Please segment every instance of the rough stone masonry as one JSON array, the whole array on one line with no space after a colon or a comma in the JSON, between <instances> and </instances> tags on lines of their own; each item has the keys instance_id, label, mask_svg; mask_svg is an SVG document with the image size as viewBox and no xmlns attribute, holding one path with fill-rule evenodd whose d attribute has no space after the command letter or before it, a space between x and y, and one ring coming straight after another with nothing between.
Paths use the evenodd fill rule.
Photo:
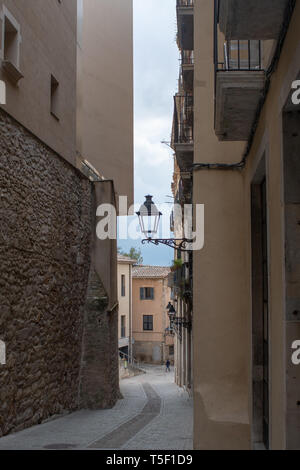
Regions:
<instances>
[{"instance_id":1,"label":"rough stone masonry","mask_svg":"<svg viewBox=\"0 0 300 470\"><path fill-rule=\"evenodd\" d=\"M51 416L76 409L80 406L98 407L112 405L118 394L118 390L111 390L107 383L94 403L91 394L87 402L81 392L87 388L82 381L90 383L91 379L84 369L89 360L83 361L85 326L90 267L90 248L93 226L93 189L90 181L33 136L4 112L0 111L0 327L0 339L6 343L7 364L0 367L0 436L40 423ZM109 378L97 377L98 383ZM94 340L99 342L99 335L95 335ZM102 345L101 356L106 355ZM93 339L86 341L91 346Z\"/></svg>"}]
</instances>

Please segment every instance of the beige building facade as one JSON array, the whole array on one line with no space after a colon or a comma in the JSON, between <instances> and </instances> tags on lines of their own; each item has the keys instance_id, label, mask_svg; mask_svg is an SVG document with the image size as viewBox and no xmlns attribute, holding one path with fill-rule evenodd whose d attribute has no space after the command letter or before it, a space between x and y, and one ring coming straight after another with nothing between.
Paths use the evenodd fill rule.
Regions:
<instances>
[{"instance_id":1,"label":"beige building facade","mask_svg":"<svg viewBox=\"0 0 300 470\"><path fill-rule=\"evenodd\" d=\"M193 190L193 204L205 204L205 245L203 250L193 253L193 353L194 445L196 449L248 449L253 448L300 449L300 421L298 393L300 384L299 367L292 359L295 345L299 337L298 303L299 299L299 240L296 223L299 199L299 118L298 105L292 101L292 84L300 76L300 39L299 35L300 5L297 1L252 2L248 9L248 2L195 0L190 2L177 0L178 42L181 51L193 51L191 64L184 59L192 54L183 53L179 94L183 95L181 113L175 112L173 135L177 162L183 175L189 169Z\"/></svg>"},{"instance_id":2,"label":"beige building facade","mask_svg":"<svg viewBox=\"0 0 300 470\"><path fill-rule=\"evenodd\" d=\"M1 61L0 78L6 83L6 105L2 107L21 124L34 135L69 162L75 165L76 157L76 40L77 14L76 3L72 0L62 2L47 0L38 0L34 3L14 0L2 0L0 4L0 57ZM56 101L55 114L52 107L54 99ZM47 31L44 35L38 34L39 30ZM53 88L53 79L57 84L54 92Z\"/></svg>"},{"instance_id":3,"label":"beige building facade","mask_svg":"<svg viewBox=\"0 0 300 470\"><path fill-rule=\"evenodd\" d=\"M171 291L168 285L168 275L171 268L155 266L137 266L133 266L133 312L132 331L134 343L133 344L133 355L136 360L140 362L159 364L164 364L168 358L172 364L174 361L174 338L170 328L170 322L167 313L167 306L170 300Z\"/></svg>"},{"instance_id":4,"label":"beige building facade","mask_svg":"<svg viewBox=\"0 0 300 470\"><path fill-rule=\"evenodd\" d=\"M113 180L116 196L127 196L129 206L133 204L134 185L133 174L133 4L132 0L78 0L78 36L77 59L78 63L77 84L77 163L79 167L84 166L84 162L88 162L102 178Z\"/></svg>"},{"instance_id":5,"label":"beige building facade","mask_svg":"<svg viewBox=\"0 0 300 470\"><path fill-rule=\"evenodd\" d=\"M132 285L132 272L135 261L126 256L118 254L118 291L119 313L118 332L119 344L118 344L120 355L130 362L132 362Z\"/></svg>"}]
</instances>

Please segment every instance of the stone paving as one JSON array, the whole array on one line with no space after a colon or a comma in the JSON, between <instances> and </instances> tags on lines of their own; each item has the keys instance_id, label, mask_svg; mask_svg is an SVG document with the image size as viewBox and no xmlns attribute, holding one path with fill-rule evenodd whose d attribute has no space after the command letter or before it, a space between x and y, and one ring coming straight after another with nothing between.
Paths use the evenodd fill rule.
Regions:
<instances>
[{"instance_id":1,"label":"stone paving","mask_svg":"<svg viewBox=\"0 0 300 470\"><path fill-rule=\"evenodd\" d=\"M166 373L163 366L145 366L146 374L121 381L121 389L124 399L120 400L113 409L94 411L82 410L50 421L9 436L0 439L0 450L47 449L104 449L145 450L192 450L193 405L192 400L185 391L175 385L173 373Z\"/></svg>"}]
</instances>

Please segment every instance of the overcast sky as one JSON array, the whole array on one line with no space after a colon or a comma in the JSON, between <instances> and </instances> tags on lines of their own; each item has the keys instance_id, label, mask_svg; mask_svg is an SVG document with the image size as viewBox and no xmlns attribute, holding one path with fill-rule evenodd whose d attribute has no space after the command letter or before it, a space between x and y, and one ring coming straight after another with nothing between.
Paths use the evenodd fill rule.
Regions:
<instances>
[{"instance_id":1,"label":"overcast sky","mask_svg":"<svg viewBox=\"0 0 300 470\"><path fill-rule=\"evenodd\" d=\"M172 201L165 196L172 195L170 186L173 172L173 152L168 146L161 143L161 141L170 141L173 111L173 96L176 91L179 72L178 63L179 54L176 43L176 0L134 0L134 52L135 84L135 203L143 204L145 194L152 194L157 205ZM173 249L166 247L142 246L140 241L127 240L119 243L121 248L127 250L132 246L141 248L145 264L169 265L174 257Z\"/></svg>"}]
</instances>

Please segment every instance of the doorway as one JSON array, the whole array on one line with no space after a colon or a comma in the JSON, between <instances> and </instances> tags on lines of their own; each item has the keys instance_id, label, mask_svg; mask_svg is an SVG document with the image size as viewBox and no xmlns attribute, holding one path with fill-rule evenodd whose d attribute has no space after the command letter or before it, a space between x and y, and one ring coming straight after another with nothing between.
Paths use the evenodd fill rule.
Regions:
<instances>
[{"instance_id":1,"label":"doorway","mask_svg":"<svg viewBox=\"0 0 300 470\"><path fill-rule=\"evenodd\" d=\"M269 309L268 236L267 197L265 163L265 159L263 159L255 178L251 187L251 220L252 242L252 406L253 414L252 439L254 447L262 444L267 449L269 449L269 341Z\"/></svg>"}]
</instances>

